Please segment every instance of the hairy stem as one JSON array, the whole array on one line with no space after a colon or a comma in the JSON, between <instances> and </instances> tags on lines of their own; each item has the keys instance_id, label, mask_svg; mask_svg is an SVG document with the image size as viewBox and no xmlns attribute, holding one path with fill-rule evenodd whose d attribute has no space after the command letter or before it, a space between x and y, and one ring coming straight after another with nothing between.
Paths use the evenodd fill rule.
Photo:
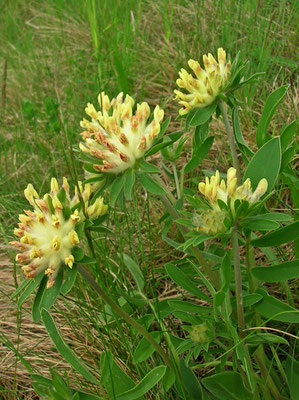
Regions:
<instances>
[{"instance_id":1,"label":"hairy stem","mask_svg":"<svg viewBox=\"0 0 299 400\"><path fill-rule=\"evenodd\" d=\"M219 105L221 113L223 117L226 130L229 144L233 161L233 165L237 172L238 185L239 183L240 185L242 180L241 175L240 166L238 158L237 151L235 143L234 135L231 127L229 121L226 109L225 104L221 98L219 101Z\"/></svg>"},{"instance_id":2,"label":"hairy stem","mask_svg":"<svg viewBox=\"0 0 299 400\"><path fill-rule=\"evenodd\" d=\"M131 317L118 305L110 298L106 292L94 279L91 275L85 268L78 264L78 271L100 296L104 301L107 304L122 318L133 328L137 330L155 349L160 355L166 364L168 366L172 369L174 368L173 364L171 360L168 355L149 333L146 329Z\"/></svg>"}]
</instances>

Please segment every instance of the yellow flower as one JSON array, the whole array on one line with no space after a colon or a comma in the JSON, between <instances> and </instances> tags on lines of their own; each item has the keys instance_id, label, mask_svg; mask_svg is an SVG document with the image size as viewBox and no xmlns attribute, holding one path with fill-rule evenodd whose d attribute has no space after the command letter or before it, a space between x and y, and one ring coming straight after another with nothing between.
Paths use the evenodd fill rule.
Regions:
<instances>
[{"instance_id":1,"label":"yellow flower","mask_svg":"<svg viewBox=\"0 0 299 400\"><path fill-rule=\"evenodd\" d=\"M147 122L150 115L150 108L147 103L137 104L137 108L134 116L132 109L134 105L134 100L127 94L124 100L122 92L115 98L110 101L108 96L102 91L98 97L98 101L100 106L100 111L96 111L95 107L89 102L85 110L91 121L83 119L80 126L86 129L82 134L84 142L80 143L80 149L84 152L92 156L94 160L93 167L96 171L117 174L122 172L128 168L133 167L136 161L144 155L147 150L151 147L153 141L160 132L160 124L165 112L156 105L152 122L148 124Z\"/></svg>"},{"instance_id":2,"label":"yellow flower","mask_svg":"<svg viewBox=\"0 0 299 400\"><path fill-rule=\"evenodd\" d=\"M44 271L49 277L47 285L48 288L53 285L61 264L66 264L69 268L73 268L74 258L72 254L72 248L80 242L76 230L77 224L85 219L83 212L76 208L79 203L79 195L76 188L75 194L71 199L69 191L69 186L66 178L63 178L63 183L61 191L56 179L52 177L51 184L51 191L40 198L33 186L29 184L24 192L26 198L33 208L33 211L25 209L24 214L19 215L20 222L13 232L19 239L19 241L14 241L10 243L18 248L22 251L16 256L16 261L24 265L22 268L27 278L35 278L40 272ZM103 198L98 198L91 206L87 205L91 195L90 185L88 184L83 187L79 182L79 187L85 206L88 217L92 219L104 214L107 210L107 206L103 204Z\"/></svg>"},{"instance_id":3,"label":"yellow flower","mask_svg":"<svg viewBox=\"0 0 299 400\"><path fill-rule=\"evenodd\" d=\"M176 82L179 88L185 89L188 93L184 93L179 90L173 90L176 95L175 99L183 106L179 111L179 115L184 115L194 108L202 108L207 106L213 102L218 94L219 94L227 81L230 74L230 70L231 66L230 61L226 62L226 53L222 48L218 48L218 63L210 53L203 56L204 70L198 62L191 59L187 63L197 77L195 78L184 69L182 68L179 74L180 78Z\"/></svg>"},{"instance_id":4,"label":"yellow flower","mask_svg":"<svg viewBox=\"0 0 299 400\"><path fill-rule=\"evenodd\" d=\"M198 230L204 233L213 234L224 231L225 229L224 221L227 215L227 210L219 208L218 201L219 200L223 201L226 205L230 204L230 209L234 218L235 212L234 204L236 200L246 201L252 204L258 201L266 193L268 186L267 180L265 178L261 179L255 191L252 193L251 182L249 178L241 185L237 186L236 168L229 168L227 172L227 181L220 180L220 175L218 170L216 174L210 178L206 177L205 182L201 182L198 186L199 190L205 197L208 201L211 207L206 213L197 218Z\"/></svg>"}]
</instances>

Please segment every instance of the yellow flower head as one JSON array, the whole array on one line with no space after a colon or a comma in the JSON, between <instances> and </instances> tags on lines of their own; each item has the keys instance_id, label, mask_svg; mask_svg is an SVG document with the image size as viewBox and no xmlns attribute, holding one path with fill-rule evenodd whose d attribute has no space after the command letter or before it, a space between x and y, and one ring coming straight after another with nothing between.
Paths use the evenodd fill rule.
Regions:
<instances>
[{"instance_id":1,"label":"yellow flower head","mask_svg":"<svg viewBox=\"0 0 299 400\"><path fill-rule=\"evenodd\" d=\"M210 52L207 57L205 54L203 57L204 70L198 62L191 59L188 62L189 67L192 69L196 77L196 79L184 69L183 67L179 73L179 78L176 82L180 89L185 89L188 93L184 93L179 90L173 90L176 95L175 99L183 106L179 111L179 115L184 115L194 108L202 108L207 106L213 102L227 81L230 74L230 70L231 66L230 61L226 62L226 53L222 48L218 48L218 63Z\"/></svg>"},{"instance_id":2,"label":"yellow flower head","mask_svg":"<svg viewBox=\"0 0 299 400\"><path fill-rule=\"evenodd\" d=\"M225 229L224 221L227 214L226 210L219 207L218 200L223 201L227 206L229 201L232 214L235 217L235 211L234 202L237 200L246 201L252 204L258 201L266 193L268 186L267 180L265 178L261 179L255 191L252 193L251 182L249 178L241 185L237 186L236 168L229 168L227 172L227 181L221 180L220 177L219 171L216 171L216 174L210 178L206 177L205 182L201 182L198 186L199 190L205 197L208 201L211 207L206 213L201 215L198 219L199 223L199 230L204 233L213 234L224 231Z\"/></svg>"},{"instance_id":3,"label":"yellow flower head","mask_svg":"<svg viewBox=\"0 0 299 400\"><path fill-rule=\"evenodd\" d=\"M83 213L75 206L79 206L79 196L76 188L75 194L71 199L69 191L69 186L66 178L63 178L63 184L61 190L56 179L52 177L51 184L51 191L40 198L33 186L29 184L24 192L26 198L33 208L33 210L25 210L23 214L19 215L20 222L14 232L19 241L14 241L10 243L18 248L22 251L16 256L16 261L24 265L22 268L27 278L35 278L40 272L44 271L49 277L47 285L48 288L53 285L61 264L65 264L71 269L75 260L72 254L72 248L80 242L76 230L77 224L85 218ZM88 184L83 187L79 182L79 187L85 206L87 215L91 219L104 214L107 210L107 206L103 204L103 198L98 198L92 205L88 205L91 193L90 185Z\"/></svg>"},{"instance_id":4,"label":"yellow flower head","mask_svg":"<svg viewBox=\"0 0 299 400\"><path fill-rule=\"evenodd\" d=\"M134 99L127 94L124 100L122 92L115 98L110 101L109 97L102 91L97 98L100 106L100 111L96 111L95 107L89 102L85 110L91 121L83 119L80 126L86 129L82 134L84 142L80 143L80 149L94 158L93 168L100 172L105 172L117 174L133 166L138 159L142 157L151 146L153 141L160 132L160 123L164 116L164 111L157 106L154 111L154 116L152 122L147 124L148 119L150 115L150 106L145 102L136 105L138 106L134 115L132 109L134 105Z\"/></svg>"}]
</instances>

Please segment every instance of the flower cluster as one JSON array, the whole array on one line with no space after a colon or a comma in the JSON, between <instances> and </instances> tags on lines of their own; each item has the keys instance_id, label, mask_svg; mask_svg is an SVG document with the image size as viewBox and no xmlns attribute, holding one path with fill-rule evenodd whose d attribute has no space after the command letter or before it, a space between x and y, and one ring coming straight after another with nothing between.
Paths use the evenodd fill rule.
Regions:
<instances>
[{"instance_id":1,"label":"flower cluster","mask_svg":"<svg viewBox=\"0 0 299 400\"><path fill-rule=\"evenodd\" d=\"M24 265L22 268L27 278L35 278L40 272L44 271L49 276L47 287L52 287L60 267L63 263L71 269L75 260L72 254L72 248L79 243L79 238L76 230L77 224L85 218L83 213L80 208L79 192L75 189L75 194L71 199L67 180L63 177L63 184L60 190L56 179L52 177L51 184L51 191L40 198L33 186L29 184L24 192L26 198L34 210L25 210L23 214L19 215L19 221L18 228L15 228L14 233L19 239L19 241L14 241L10 243L18 248L22 251L16 256L16 261ZM107 207L103 202L103 198L97 198L93 205L89 205L91 193L91 186L88 184L83 187L79 182L79 189L85 205L86 214L90 220L106 213Z\"/></svg>"},{"instance_id":2,"label":"flower cluster","mask_svg":"<svg viewBox=\"0 0 299 400\"><path fill-rule=\"evenodd\" d=\"M229 207L234 218L235 214L235 208L234 204L236 200L246 201L250 204L257 202L266 193L268 186L267 180L265 178L261 179L255 191L253 193L251 186L251 182L249 178L241 185L237 186L236 168L229 168L227 172L227 182L220 180L219 170L215 175L210 178L206 177L206 181L198 184L199 190L206 198L211 208L196 218L196 222L198 226L198 230L204 233L211 234L216 234L225 231L226 229L224 222L227 215L227 210L221 209L218 203L219 199Z\"/></svg>"},{"instance_id":3,"label":"flower cluster","mask_svg":"<svg viewBox=\"0 0 299 400\"><path fill-rule=\"evenodd\" d=\"M110 101L108 96L102 91L98 97L98 101L100 106L100 111L96 111L95 107L89 102L85 110L91 121L84 119L81 122L81 126L86 129L82 134L84 142L80 143L80 149L91 156L94 161L93 168L100 172L105 172L117 174L133 166L138 159L142 157L151 146L153 141L160 132L160 123L164 116L164 111L156 105L152 122L147 124L150 114L150 106L145 102L138 104L135 114L133 114L134 99L127 94L124 100L122 92L115 98Z\"/></svg>"},{"instance_id":4,"label":"flower cluster","mask_svg":"<svg viewBox=\"0 0 299 400\"><path fill-rule=\"evenodd\" d=\"M204 70L198 62L191 59L187 63L197 77L195 78L184 69L182 68L179 74L180 78L176 82L179 88L185 89L188 93L186 94L178 90L173 91L176 95L175 99L183 106L179 111L179 115L184 115L194 108L202 108L212 103L225 85L230 75L230 70L231 66L230 61L226 62L226 53L222 48L218 48L218 63L210 53L203 56Z\"/></svg>"}]
</instances>

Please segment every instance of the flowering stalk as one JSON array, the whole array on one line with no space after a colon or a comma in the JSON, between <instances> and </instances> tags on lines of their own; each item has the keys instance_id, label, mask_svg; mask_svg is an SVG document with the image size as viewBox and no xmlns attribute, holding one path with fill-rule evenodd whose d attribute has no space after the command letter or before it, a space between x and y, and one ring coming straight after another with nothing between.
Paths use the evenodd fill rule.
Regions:
<instances>
[{"instance_id":1,"label":"flowering stalk","mask_svg":"<svg viewBox=\"0 0 299 400\"><path fill-rule=\"evenodd\" d=\"M155 349L159 353L166 364L166 365L172 369L174 369L173 363L166 352L162 348L154 339L145 328L132 318L118 305L110 298L102 287L97 283L86 269L80 265L78 265L78 270L84 278L93 288L110 307L133 328L137 330Z\"/></svg>"},{"instance_id":2,"label":"flowering stalk","mask_svg":"<svg viewBox=\"0 0 299 400\"><path fill-rule=\"evenodd\" d=\"M233 163L234 168L236 169L237 173L238 184L241 184L242 178L241 180L241 175L240 164L238 158L235 141L233 132L230 125L225 105L222 99L219 99L219 107L223 117L226 130L229 144L231 152Z\"/></svg>"}]
</instances>

